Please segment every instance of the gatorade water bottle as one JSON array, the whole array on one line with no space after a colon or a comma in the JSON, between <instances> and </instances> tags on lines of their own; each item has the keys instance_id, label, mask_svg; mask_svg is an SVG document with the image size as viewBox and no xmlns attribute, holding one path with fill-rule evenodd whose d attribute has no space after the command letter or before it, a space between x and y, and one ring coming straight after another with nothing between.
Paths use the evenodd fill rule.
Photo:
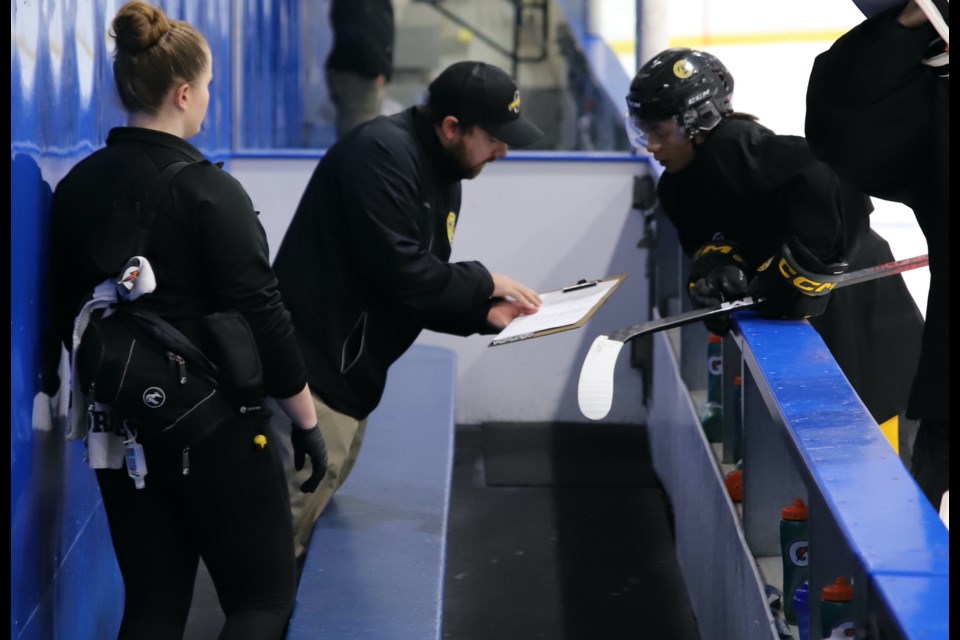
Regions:
<instances>
[{"instance_id":1,"label":"gatorade water bottle","mask_svg":"<svg viewBox=\"0 0 960 640\"><path fill-rule=\"evenodd\" d=\"M822 638L828 638L832 636L843 637L854 637L853 600L853 587L845 577L837 577L834 584L828 585L822 589L820 609Z\"/></svg>"},{"instance_id":2,"label":"gatorade water bottle","mask_svg":"<svg viewBox=\"0 0 960 640\"><path fill-rule=\"evenodd\" d=\"M780 525L780 536L783 570L784 615L788 623L796 625L796 617L793 604L794 593L798 586L808 580L808 510L802 499L797 498L793 504L782 509Z\"/></svg>"},{"instance_id":3,"label":"gatorade water bottle","mask_svg":"<svg viewBox=\"0 0 960 640\"><path fill-rule=\"evenodd\" d=\"M722 431L722 360L721 351L722 337L710 333L708 337L707 358L708 384L706 406L700 421L709 442L720 442Z\"/></svg>"},{"instance_id":4,"label":"gatorade water bottle","mask_svg":"<svg viewBox=\"0 0 960 640\"><path fill-rule=\"evenodd\" d=\"M794 592L793 601L793 607L796 620L796 625L798 629L798 640L809 640L809 614L808 583L804 582L798 586Z\"/></svg>"}]
</instances>

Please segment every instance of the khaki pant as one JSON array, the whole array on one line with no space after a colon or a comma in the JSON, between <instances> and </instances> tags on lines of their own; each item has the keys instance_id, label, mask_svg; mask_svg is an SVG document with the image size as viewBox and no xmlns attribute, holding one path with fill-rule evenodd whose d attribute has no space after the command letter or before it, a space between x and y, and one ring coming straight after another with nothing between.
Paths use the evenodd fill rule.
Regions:
<instances>
[{"instance_id":1,"label":"khaki pant","mask_svg":"<svg viewBox=\"0 0 960 640\"><path fill-rule=\"evenodd\" d=\"M279 450L287 480L290 497L296 557L300 558L308 544L316 521L336 490L346 481L358 456L363 440L367 423L366 419L359 421L349 416L336 412L323 403L317 396L313 395L320 428L327 448L328 456L327 473L314 493L302 493L299 487L309 476L312 471L311 463L308 458L299 472L294 469L292 446L290 438L291 422L279 406L268 400L273 414L270 425L272 443L279 443Z\"/></svg>"},{"instance_id":2,"label":"khaki pant","mask_svg":"<svg viewBox=\"0 0 960 640\"><path fill-rule=\"evenodd\" d=\"M381 114L382 104L385 91L384 87L377 86L376 80L366 78L357 74L343 71L327 70L326 75L328 90L331 101L336 106L336 117L335 126L338 139L342 137L353 128L364 122L371 120Z\"/></svg>"}]
</instances>

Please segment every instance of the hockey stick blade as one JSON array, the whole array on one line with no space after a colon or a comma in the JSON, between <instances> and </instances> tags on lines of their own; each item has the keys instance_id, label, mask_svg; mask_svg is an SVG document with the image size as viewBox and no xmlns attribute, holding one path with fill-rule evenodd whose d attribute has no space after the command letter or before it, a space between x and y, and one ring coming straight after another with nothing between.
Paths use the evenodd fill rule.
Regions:
<instances>
[{"instance_id":1,"label":"hockey stick blade","mask_svg":"<svg viewBox=\"0 0 960 640\"><path fill-rule=\"evenodd\" d=\"M588 352L583 363L578 384L578 404L583 415L592 420L599 420L607 415L612 405L615 366L617 357L625 343L638 337L700 321L706 318L752 308L761 304L763 299L746 298L714 306L697 309L672 316L630 326L596 338ZM844 274L834 288L841 288L927 266L929 257L925 254L908 259L890 262Z\"/></svg>"},{"instance_id":2,"label":"hockey stick blade","mask_svg":"<svg viewBox=\"0 0 960 640\"><path fill-rule=\"evenodd\" d=\"M578 401L579 407L584 416L593 420L600 420L609 413L612 403L615 364L618 356L626 342L611 339L603 334L595 339L583 363L578 384Z\"/></svg>"}]
</instances>

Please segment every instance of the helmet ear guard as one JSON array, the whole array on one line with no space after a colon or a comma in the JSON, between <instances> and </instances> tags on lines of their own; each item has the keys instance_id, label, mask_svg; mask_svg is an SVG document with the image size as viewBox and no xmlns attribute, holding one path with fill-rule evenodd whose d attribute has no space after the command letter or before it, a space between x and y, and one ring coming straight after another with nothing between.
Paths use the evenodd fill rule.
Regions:
<instances>
[{"instance_id":1,"label":"helmet ear guard","mask_svg":"<svg viewBox=\"0 0 960 640\"><path fill-rule=\"evenodd\" d=\"M684 112L682 117L684 129L691 138L703 131L709 131L715 128L722 120L723 116L712 100L708 100L697 105L691 109Z\"/></svg>"}]
</instances>

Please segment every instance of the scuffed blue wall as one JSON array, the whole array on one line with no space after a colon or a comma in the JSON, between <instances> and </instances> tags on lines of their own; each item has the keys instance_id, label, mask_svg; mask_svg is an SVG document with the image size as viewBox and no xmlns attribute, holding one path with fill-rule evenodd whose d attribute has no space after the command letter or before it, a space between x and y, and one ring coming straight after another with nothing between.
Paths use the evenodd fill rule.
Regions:
<instances>
[{"instance_id":1,"label":"scuffed blue wall","mask_svg":"<svg viewBox=\"0 0 960 640\"><path fill-rule=\"evenodd\" d=\"M11 638L103 639L116 636L122 610L122 586L93 472L82 462L82 444L65 441L62 430L34 431L31 425L33 398L39 387L41 337L50 302L46 295L48 279L57 275L47 273L51 195L56 183L73 164L102 145L110 128L124 124L126 117L117 98L112 73L112 40L106 37L112 17L123 2L104 0L11 0L12 35L11 58ZM213 52L215 77L210 108L202 133L191 141L213 159L228 159L232 147L231 56L232 3L228 0L160 1L170 16L189 21L205 34Z\"/></svg>"},{"instance_id":2,"label":"scuffed blue wall","mask_svg":"<svg viewBox=\"0 0 960 640\"><path fill-rule=\"evenodd\" d=\"M242 35L240 57L242 65L242 89L239 97L241 118L238 128L241 138L239 147L263 149L303 147L308 133L302 106L306 92L301 63L302 57L300 43L301 0L243 0Z\"/></svg>"}]
</instances>

